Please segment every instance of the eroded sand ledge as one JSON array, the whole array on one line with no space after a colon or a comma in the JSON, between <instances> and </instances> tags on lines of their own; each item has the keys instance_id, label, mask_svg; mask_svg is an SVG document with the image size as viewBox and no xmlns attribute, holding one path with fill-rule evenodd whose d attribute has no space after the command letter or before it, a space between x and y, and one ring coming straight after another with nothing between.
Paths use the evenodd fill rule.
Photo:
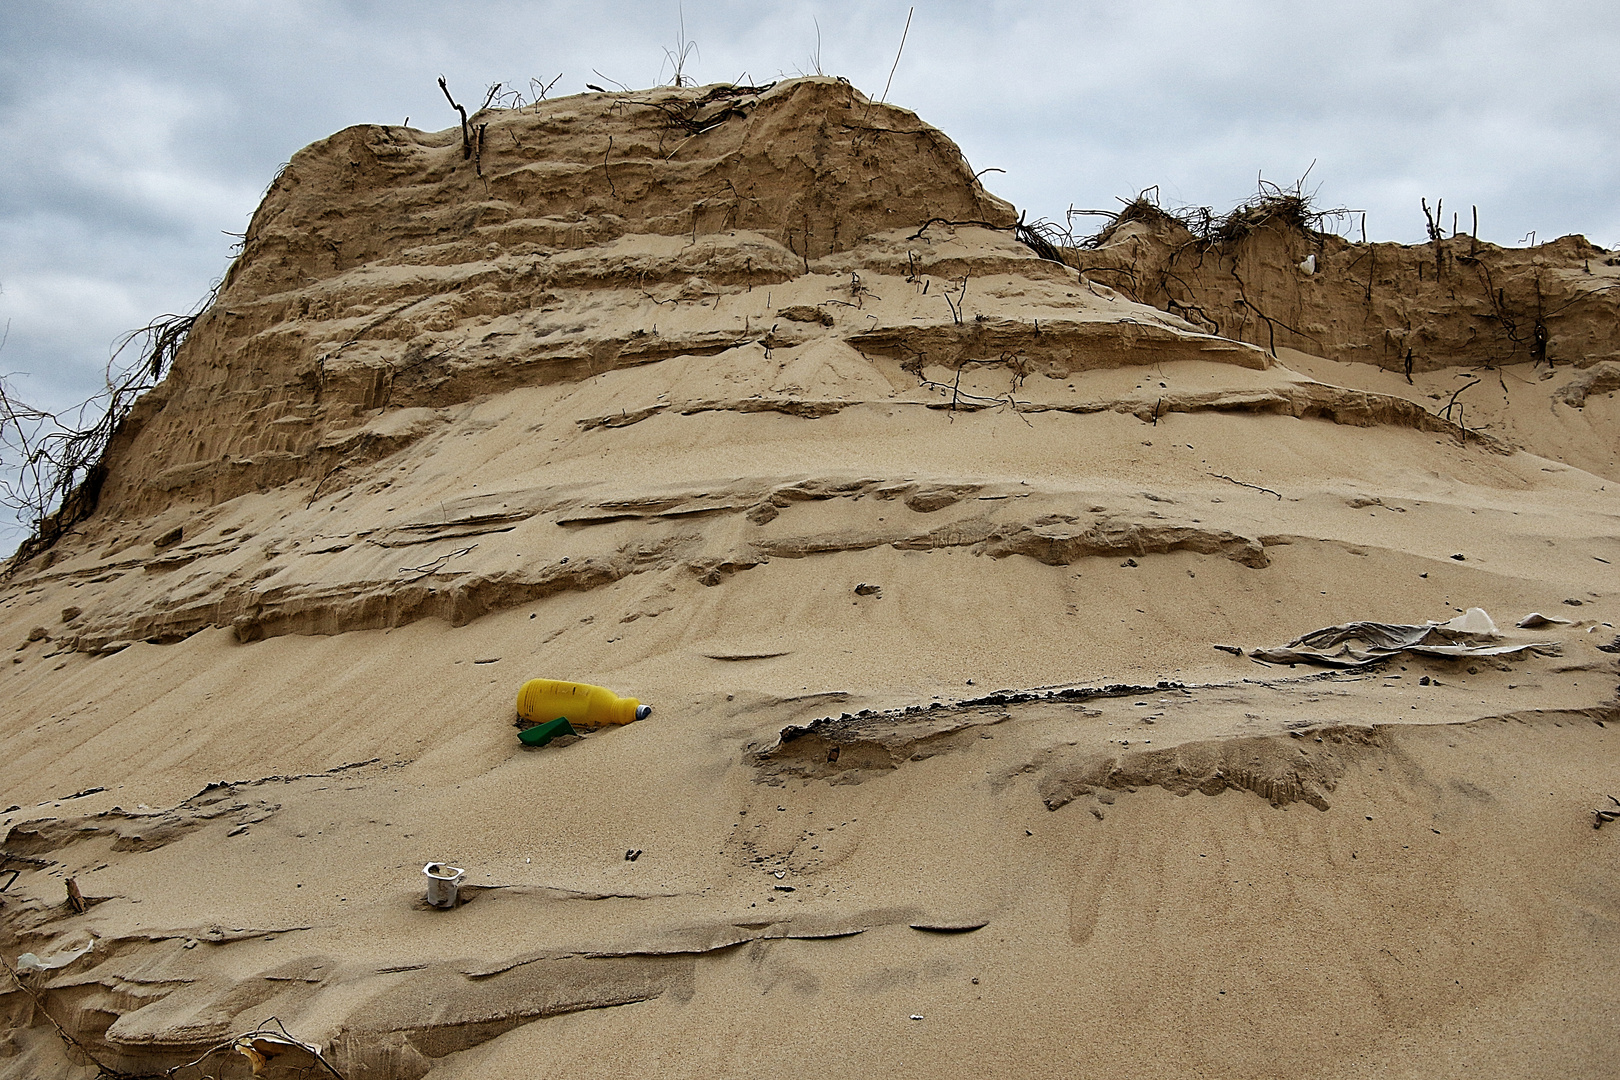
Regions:
<instances>
[{"instance_id":1,"label":"eroded sand ledge","mask_svg":"<svg viewBox=\"0 0 1620 1080\"><path fill-rule=\"evenodd\" d=\"M982 189L945 135L832 79L587 96L481 115L483 150L465 159L458 133L355 127L302 151L268 194L218 300L115 442L97 513L10 578L0 599L3 850L0 955L66 963L5 980L2 1077L162 1072L276 1016L349 1077L753 1075L785 1064L840 1075L973 1073L1147 1076L1590 1075L1607 1069L1620 976L1620 826L1593 830L1591 809L1620 790L1615 734L1616 530L1615 267L1571 237L1528 253L1354 245L1264 228L1191 270L1183 236L1141 220L1060 266L1017 241L1014 210ZM1314 627L1361 618L1422 622L1478 604L1505 626L1531 610L1562 615L1552 656L1401 660L1346 674L1268 667L1211 647L1272 647ZM522 750L510 725L516 686L538 675L598 681L653 703L651 719L563 747ZM446 913L423 906L420 866L433 859L468 868L467 905ZM1553 293L1539 354L1515 354L1499 316ZM1458 284L1483 265L1503 289L1495 309ZM185 1075L247 1075L247 1059L222 1051ZM1228 277L1286 336L1236 309ZM1467 373L1466 412L1440 415ZM1453 302L1417 266L1453 274ZM289 1052L265 1076L312 1064Z\"/></svg>"}]
</instances>

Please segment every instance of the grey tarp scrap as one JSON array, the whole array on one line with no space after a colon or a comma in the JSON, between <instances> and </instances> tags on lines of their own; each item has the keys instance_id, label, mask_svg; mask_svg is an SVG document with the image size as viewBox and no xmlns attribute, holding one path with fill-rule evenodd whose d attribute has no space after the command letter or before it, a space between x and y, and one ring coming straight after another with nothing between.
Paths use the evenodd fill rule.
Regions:
<instances>
[{"instance_id":1,"label":"grey tarp scrap","mask_svg":"<svg viewBox=\"0 0 1620 1080\"><path fill-rule=\"evenodd\" d=\"M1530 629L1551 625L1570 625L1573 620L1546 616L1538 612L1532 612L1514 624L1519 628Z\"/></svg>"},{"instance_id":2,"label":"grey tarp scrap","mask_svg":"<svg viewBox=\"0 0 1620 1080\"><path fill-rule=\"evenodd\" d=\"M1504 644L1486 644L1501 638L1487 614L1479 609L1471 609L1464 615L1448 621L1423 624L1396 624L1371 621L1358 621L1314 630L1279 648L1252 650L1250 655L1259 661L1278 664L1307 663L1338 667L1360 667L1404 652L1450 658L1506 655L1532 650L1557 649L1557 643L1545 641Z\"/></svg>"}]
</instances>

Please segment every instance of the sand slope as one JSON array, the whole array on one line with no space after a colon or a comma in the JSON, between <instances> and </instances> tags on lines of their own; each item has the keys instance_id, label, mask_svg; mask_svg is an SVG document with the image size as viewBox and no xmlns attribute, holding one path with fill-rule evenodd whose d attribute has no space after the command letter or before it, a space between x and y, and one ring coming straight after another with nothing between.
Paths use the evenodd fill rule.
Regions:
<instances>
[{"instance_id":1,"label":"sand slope","mask_svg":"<svg viewBox=\"0 0 1620 1080\"><path fill-rule=\"evenodd\" d=\"M216 1051L175 1076L249 1074L228 1041L274 1015L348 1077L891 1075L1607 1076L1620 983L1620 824L1594 830L1592 810L1617 794L1615 403L1600 338L1613 330L1612 293L1583 291L1581 333L1535 357L1432 351L1412 369L1192 321L1034 253L941 133L832 79L590 96L473 117L473 133L354 128L302 152L273 187L215 306L115 443L97 514L11 575L0 598L3 849L0 956L63 964L4 978L3 1077L157 1073ZM1444 619L1479 605L1529 653L1498 657L1403 657L1347 672L1264 664L1242 654L1335 622ZM517 743L512 701L520 682L537 675L599 682L654 705L649 720L538 750ZM1336 326L1393 302L1323 256ZM421 866L438 859L469 871L456 911L426 908ZM293 1075L314 1062L297 1049L270 1060L263 1075ZM1474 375L1464 425L1441 412ZM1253 252L1279 283L1298 268ZM1517 630L1532 610L1566 621Z\"/></svg>"}]
</instances>

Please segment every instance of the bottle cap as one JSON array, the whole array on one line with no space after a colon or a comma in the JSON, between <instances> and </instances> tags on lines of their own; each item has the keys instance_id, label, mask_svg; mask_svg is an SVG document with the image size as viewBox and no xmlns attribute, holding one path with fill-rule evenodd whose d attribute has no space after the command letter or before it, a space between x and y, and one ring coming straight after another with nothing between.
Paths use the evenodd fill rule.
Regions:
<instances>
[{"instance_id":1,"label":"bottle cap","mask_svg":"<svg viewBox=\"0 0 1620 1080\"><path fill-rule=\"evenodd\" d=\"M635 719L639 721L644 719L651 713L651 707L647 705L639 705L635 711Z\"/></svg>"}]
</instances>

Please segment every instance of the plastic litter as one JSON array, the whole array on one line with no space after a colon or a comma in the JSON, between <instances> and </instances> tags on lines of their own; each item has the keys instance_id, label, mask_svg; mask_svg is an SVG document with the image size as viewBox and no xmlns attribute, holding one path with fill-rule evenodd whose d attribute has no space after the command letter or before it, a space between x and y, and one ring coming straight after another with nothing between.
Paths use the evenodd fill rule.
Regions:
<instances>
[{"instance_id":1,"label":"plastic litter","mask_svg":"<svg viewBox=\"0 0 1620 1080\"><path fill-rule=\"evenodd\" d=\"M634 698L621 698L611 690L589 684L534 678L524 683L517 694L517 711L521 719L537 723L548 723L560 718L568 721L576 728L594 728L606 725L623 725L646 718L652 709Z\"/></svg>"},{"instance_id":2,"label":"plastic litter","mask_svg":"<svg viewBox=\"0 0 1620 1080\"><path fill-rule=\"evenodd\" d=\"M465 872L463 869L440 863L428 863L422 871L428 879L426 897L427 903L438 908L448 909L456 907L459 884Z\"/></svg>"},{"instance_id":3,"label":"plastic litter","mask_svg":"<svg viewBox=\"0 0 1620 1080\"><path fill-rule=\"evenodd\" d=\"M1516 627L1524 629L1532 629L1550 625L1569 625L1571 620L1555 617L1548 617L1539 612L1533 612L1516 622Z\"/></svg>"},{"instance_id":4,"label":"plastic litter","mask_svg":"<svg viewBox=\"0 0 1620 1080\"><path fill-rule=\"evenodd\" d=\"M94 946L93 939L77 949L59 953L43 959L33 952L27 952L20 955L15 966L18 972L38 971L42 972L56 970L66 967L81 957L91 952Z\"/></svg>"},{"instance_id":5,"label":"plastic litter","mask_svg":"<svg viewBox=\"0 0 1620 1080\"><path fill-rule=\"evenodd\" d=\"M228 1043L213 1047L197 1060L170 1070L171 1073L196 1066L226 1046L249 1061L253 1076L263 1075L268 1066L277 1075L295 1074L309 1077L317 1064L332 1077L342 1077L337 1069L325 1058L317 1045L298 1039L290 1034L280 1020L272 1017L255 1029L237 1036Z\"/></svg>"},{"instance_id":6,"label":"plastic litter","mask_svg":"<svg viewBox=\"0 0 1620 1080\"><path fill-rule=\"evenodd\" d=\"M1252 650L1250 656L1266 663L1308 663L1338 667L1360 667L1404 652L1452 658L1505 655L1532 650L1557 650L1557 642L1539 641L1508 644L1486 644L1502 636L1485 610L1473 607L1457 618L1420 624L1394 624L1370 621L1361 621L1327 627L1307 633L1280 648Z\"/></svg>"},{"instance_id":7,"label":"plastic litter","mask_svg":"<svg viewBox=\"0 0 1620 1080\"><path fill-rule=\"evenodd\" d=\"M520 731L519 740L526 745L537 747L546 745L559 736L576 736L577 732L571 725L568 719L560 716L556 719Z\"/></svg>"},{"instance_id":8,"label":"plastic litter","mask_svg":"<svg viewBox=\"0 0 1620 1080\"><path fill-rule=\"evenodd\" d=\"M1491 617L1482 608L1472 607L1463 614L1441 624L1447 630L1463 634L1495 637L1501 635Z\"/></svg>"}]
</instances>

